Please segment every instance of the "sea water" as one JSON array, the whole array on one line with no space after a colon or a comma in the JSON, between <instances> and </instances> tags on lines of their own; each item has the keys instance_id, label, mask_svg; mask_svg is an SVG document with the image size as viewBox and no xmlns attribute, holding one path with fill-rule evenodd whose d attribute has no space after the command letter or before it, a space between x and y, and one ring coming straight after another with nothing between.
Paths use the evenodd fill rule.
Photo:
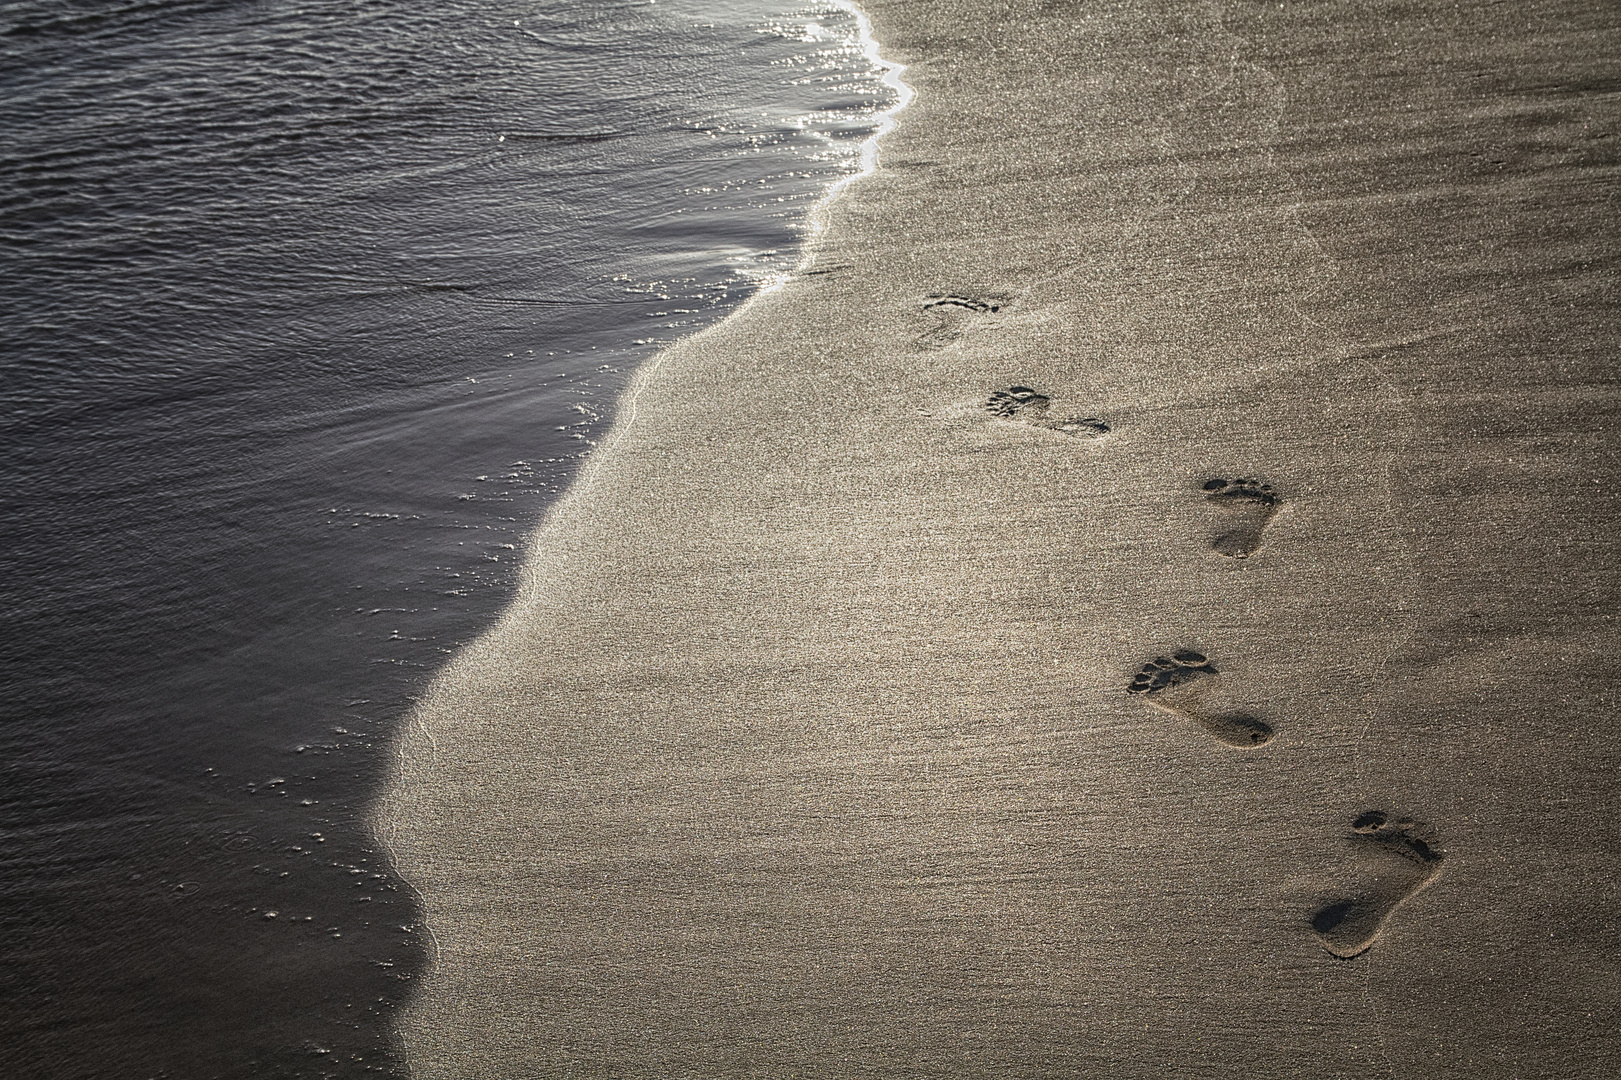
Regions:
<instances>
[{"instance_id":1,"label":"sea water","mask_svg":"<svg viewBox=\"0 0 1621 1080\"><path fill-rule=\"evenodd\" d=\"M26 0L0 4L0 449L4 462L4 772L0 790L0 952L5 953L0 1071L12 1076L342 1076L400 1072L388 1025L428 955L417 904L364 827L395 727L440 664L507 601L523 540L607 429L619 391L659 346L717 319L793 262L811 204L851 169L890 94L858 47L855 17L823 0L633 0L587 3L552 0Z\"/></svg>"}]
</instances>

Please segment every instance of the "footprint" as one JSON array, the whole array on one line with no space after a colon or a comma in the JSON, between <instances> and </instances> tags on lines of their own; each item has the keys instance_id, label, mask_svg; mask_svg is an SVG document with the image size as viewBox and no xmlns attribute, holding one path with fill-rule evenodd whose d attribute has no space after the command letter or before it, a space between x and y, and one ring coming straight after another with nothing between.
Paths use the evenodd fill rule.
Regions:
<instances>
[{"instance_id":1,"label":"footprint","mask_svg":"<svg viewBox=\"0 0 1621 1080\"><path fill-rule=\"evenodd\" d=\"M1111 429L1107 423L1097 418L1089 417L1087 418L1072 418L1050 422L1044 425L1050 429L1069 435L1097 437L1108 433Z\"/></svg>"},{"instance_id":2,"label":"footprint","mask_svg":"<svg viewBox=\"0 0 1621 1080\"><path fill-rule=\"evenodd\" d=\"M932 294L924 301L923 310L934 318L936 325L915 340L919 346L931 349L941 348L962 336L973 322L985 316L999 312L1006 303L1006 298L1001 296L974 297L956 294Z\"/></svg>"},{"instance_id":3,"label":"footprint","mask_svg":"<svg viewBox=\"0 0 1621 1080\"><path fill-rule=\"evenodd\" d=\"M1326 903L1310 917L1310 925L1324 947L1335 956L1345 960L1359 955L1371 947L1389 917L1405 900L1429 884L1438 875L1444 854L1433 847L1427 827L1409 819L1393 819L1383 811L1368 811L1352 822L1357 849L1366 865L1364 882L1358 894Z\"/></svg>"},{"instance_id":4,"label":"footprint","mask_svg":"<svg viewBox=\"0 0 1621 1080\"><path fill-rule=\"evenodd\" d=\"M998 312L1001 303L948 294L931 294L924 306L926 310L941 308L959 308L979 314Z\"/></svg>"},{"instance_id":5,"label":"footprint","mask_svg":"<svg viewBox=\"0 0 1621 1080\"><path fill-rule=\"evenodd\" d=\"M1217 553L1234 558L1245 558L1261 546L1262 533L1277 511L1280 500L1270 486L1254 479L1210 479L1203 486L1207 499L1230 513L1229 527L1213 540L1211 546Z\"/></svg>"},{"instance_id":6,"label":"footprint","mask_svg":"<svg viewBox=\"0 0 1621 1080\"><path fill-rule=\"evenodd\" d=\"M1034 422L1044 418L1049 408L1051 399L1026 386L1014 386L1004 390L999 390L991 394L985 406L993 416Z\"/></svg>"},{"instance_id":7,"label":"footprint","mask_svg":"<svg viewBox=\"0 0 1621 1080\"><path fill-rule=\"evenodd\" d=\"M1108 433L1111 428L1103 421L1096 418L1067 418L1055 420L1047 419L1052 399L1026 386L1013 386L991 394L985 407L994 416L1022 421L1065 434L1081 436L1098 436Z\"/></svg>"},{"instance_id":8,"label":"footprint","mask_svg":"<svg viewBox=\"0 0 1621 1080\"><path fill-rule=\"evenodd\" d=\"M1243 712L1220 712L1206 708L1201 701L1220 673L1204 654L1184 649L1168 657L1162 656L1144 664L1127 689L1127 693L1142 694L1150 706L1187 720L1218 740L1230 746L1248 748L1260 746L1273 739L1273 729L1263 721Z\"/></svg>"}]
</instances>

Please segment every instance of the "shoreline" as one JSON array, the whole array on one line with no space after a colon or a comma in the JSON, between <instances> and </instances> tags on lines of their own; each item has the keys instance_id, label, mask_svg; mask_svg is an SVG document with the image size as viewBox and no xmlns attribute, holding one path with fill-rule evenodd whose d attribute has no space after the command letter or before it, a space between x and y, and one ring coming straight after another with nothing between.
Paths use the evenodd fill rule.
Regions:
<instances>
[{"instance_id":1,"label":"shoreline","mask_svg":"<svg viewBox=\"0 0 1621 1080\"><path fill-rule=\"evenodd\" d=\"M866 6L878 38L918 92L883 142L881 167L838 192L796 273L649 365L615 430L529 545L520 595L494 629L451 661L407 726L379 831L422 898L438 955L400 1029L417 1076L516 1076L568 1069L592 1075L1185 1075L1602 1075L1615 1064L1614 833L1604 807L1621 742L1605 718L1615 559L1613 328L1603 179L1617 175L1617 105L1596 90L1621 22L1590 4L1550 4L1511 27L1494 8L1463 13L1126 4L1102 14L877 2Z\"/></svg>"},{"instance_id":2,"label":"shoreline","mask_svg":"<svg viewBox=\"0 0 1621 1080\"><path fill-rule=\"evenodd\" d=\"M853 0L829 0L831 5L855 19L862 53L874 67L884 70L879 82L897 93L895 104L874 114L880 119L873 133L862 142L857 171L833 181L806 213L806 235L792 269L770 280L728 314L722 323L742 314L759 299L774 292L813 263L819 237L827 229L827 209L847 186L872 174L876 169L879 140L894 127L895 118L913 98L913 91L900 78L906 67L881 58L869 18ZM535 562L534 551L552 527L551 519L588 481L598 463L624 430L635 425L638 401L644 388L655 379L669 355L715 328L715 323L662 349L642 367L623 394L612 429L602 438L595 454L588 458L566 493L533 530L525 555L523 572L526 591L532 583L528 575ZM521 590L511 606L521 604L524 594Z\"/></svg>"}]
</instances>

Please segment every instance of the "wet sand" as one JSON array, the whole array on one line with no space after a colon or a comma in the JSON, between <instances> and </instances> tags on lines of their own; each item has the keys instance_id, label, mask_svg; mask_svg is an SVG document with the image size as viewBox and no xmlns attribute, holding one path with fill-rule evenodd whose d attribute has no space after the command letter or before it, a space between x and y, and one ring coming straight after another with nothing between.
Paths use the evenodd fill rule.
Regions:
<instances>
[{"instance_id":1,"label":"wet sand","mask_svg":"<svg viewBox=\"0 0 1621 1080\"><path fill-rule=\"evenodd\" d=\"M1599 1077L1618 1069L1617 791L1615 266L1621 16L1612 5L1164 4L1000 6L874 1L875 33L918 96L883 143L878 171L844 190L801 274L662 358L588 473L534 537L522 596L493 631L455 658L414 717L378 826L423 900L437 955L400 1030L419 1077L620 1076Z\"/></svg>"}]
</instances>

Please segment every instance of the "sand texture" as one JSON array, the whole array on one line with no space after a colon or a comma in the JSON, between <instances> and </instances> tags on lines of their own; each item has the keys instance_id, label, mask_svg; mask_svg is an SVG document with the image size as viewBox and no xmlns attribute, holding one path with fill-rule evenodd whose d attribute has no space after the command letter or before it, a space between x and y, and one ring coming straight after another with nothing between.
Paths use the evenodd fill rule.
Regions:
<instances>
[{"instance_id":1,"label":"sand texture","mask_svg":"<svg viewBox=\"0 0 1621 1080\"><path fill-rule=\"evenodd\" d=\"M1621 1074L1617 915L1617 224L1621 8L1606 2L969 4L943 0L873 0L875 33L918 94L881 147L879 171L844 190L800 275L664 357L590 471L534 538L523 594L491 633L457 656L413 718L379 826L421 896L438 954L401 1026L418 1077L1604 1077Z\"/></svg>"}]
</instances>

